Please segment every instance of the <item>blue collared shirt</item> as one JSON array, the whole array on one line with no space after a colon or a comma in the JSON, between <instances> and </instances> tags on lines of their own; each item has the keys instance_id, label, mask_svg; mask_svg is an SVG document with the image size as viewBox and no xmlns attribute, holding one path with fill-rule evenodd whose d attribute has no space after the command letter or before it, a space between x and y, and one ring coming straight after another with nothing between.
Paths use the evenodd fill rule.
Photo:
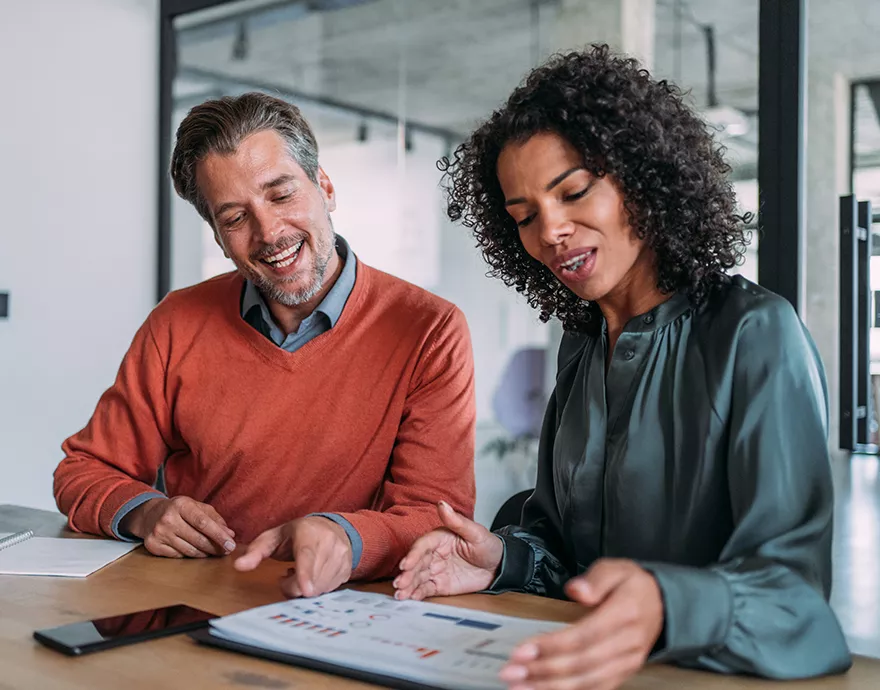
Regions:
<instances>
[{"instance_id":1,"label":"blue collared shirt","mask_svg":"<svg viewBox=\"0 0 880 690\"><path fill-rule=\"evenodd\" d=\"M334 327L339 319L355 285L357 260L343 237L336 235L336 248L343 265L342 271L328 293L311 314L302 321L297 331L285 336L274 320L260 292L250 280L246 281L241 303L241 315L246 322L287 352L294 352L310 341ZM352 548L352 568L357 568L363 549L362 537L348 520L334 513L314 513L309 516L322 516L335 522L343 528L350 540ZM165 497L164 493L157 491L139 495L127 502L115 515L111 527L113 534L119 539L130 540L130 536L119 532L119 524L130 511L152 498ZM156 488L164 491L161 468Z\"/></svg>"}]
</instances>

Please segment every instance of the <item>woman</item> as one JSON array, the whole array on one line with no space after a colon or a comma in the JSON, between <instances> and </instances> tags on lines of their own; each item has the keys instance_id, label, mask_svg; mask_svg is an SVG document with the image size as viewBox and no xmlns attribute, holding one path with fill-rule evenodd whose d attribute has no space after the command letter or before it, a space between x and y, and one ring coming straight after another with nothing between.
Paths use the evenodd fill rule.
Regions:
<instances>
[{"instance_id":1,"label":"woman","mask_svg":"<svg viewBox=\"0 0 880 690\"><path fill-rule=\"evenodd\" d=\"M537 486L524 507L521 524L492 533L441 504L438 509L446 527L421 537L404 560L394 586L400 599L490 590L515 590L574 599L589 608L582 620L563 631L529 641L515 650L501 677L517 688L614 688L650 659L724 672L791 678L845 671L851 663L846 643L827 601L831 582L832 488L827 447L827 394L822 366L811 338L787 301L727 271L740 262L747 239L719 147L673 85L655 81L631 59L615 56L603 46L555 57L541 67L458 150L446 167L449 215L473 229L493 274L525 295L544 320L556 315L566 328L559 352L556 388L548 406L540 446Z\"/></svg>"}]
</instances>

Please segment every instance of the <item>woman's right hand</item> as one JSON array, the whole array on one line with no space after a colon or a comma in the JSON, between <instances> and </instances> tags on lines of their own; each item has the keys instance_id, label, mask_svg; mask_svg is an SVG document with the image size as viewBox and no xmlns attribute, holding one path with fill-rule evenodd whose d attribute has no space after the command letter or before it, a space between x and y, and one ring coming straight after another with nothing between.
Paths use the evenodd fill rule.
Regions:
<instances>
[{"instance_id":1,"label":"woman's right hand","mask_svg":"<svg viewBox=\"0 0 880 690\"><path fill-rule=\"evenodd\" d=\"M460 515L444 502L439 502L438 512L444 526L421 537L414 543L406 557L400 563L401 574L394 580L395 598L421 600L427 597L463 594L487 589L494 579L503 556L504 549L502 540L483 526Z\"/></svg>"}]
</instances>

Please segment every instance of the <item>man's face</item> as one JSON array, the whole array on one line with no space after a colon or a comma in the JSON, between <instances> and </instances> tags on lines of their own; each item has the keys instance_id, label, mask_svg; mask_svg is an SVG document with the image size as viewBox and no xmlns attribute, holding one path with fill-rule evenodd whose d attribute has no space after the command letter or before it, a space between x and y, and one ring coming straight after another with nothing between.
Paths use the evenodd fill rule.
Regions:
<instances>
[{"instance_id":1,"label":"man's face","mask_svg":"<svg viewBox=\"0 0 880 690\"><path fill-rule=\"evenodd\" d=\"M247 136L232 155L210 154L197 166L196 181L207 204L218 244L246 278L250 279L267 298L288 306L294 306L306 302L319 292L335 250L335 237L329 213L335 210L335 191L323 169L318 170L318 184L313 183L289 152L283 138L274 131L263 131Z\"/></svg>"}]
</instances>

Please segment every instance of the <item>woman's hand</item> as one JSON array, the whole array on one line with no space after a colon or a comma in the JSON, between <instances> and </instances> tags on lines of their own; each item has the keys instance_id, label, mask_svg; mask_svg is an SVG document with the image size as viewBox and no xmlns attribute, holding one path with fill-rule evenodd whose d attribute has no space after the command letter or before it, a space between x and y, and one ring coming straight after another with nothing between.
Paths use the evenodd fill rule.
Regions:
<instances>
[{"instance_id":1,"label":"woman's hand","mask_svg":"<svg viewBox=\"0 0 880 690\"><path fill-rule=\"evenodd\" d=\"M557 632L546 634L525 642L514 650L508 664L499 674L502 679L510 684L511 690L614 690L641 669L662 631L664 623L664 609L660 588L653 576L631 560L601 559L583 575L572 579L566 585L566 592L570 598L590 609L580 621Z\"/></svg>"},{"instance_id":2,"label":"woman's hand","mask_svg":"<svg viewBox=\"0 0 880 690\"><path fill-rule=\"evenodd\" d=\"M420 600L429 597L468 593L486 589L493 581L504 551L501 539L479 524L468 519L457 513L445 502L439 502L438 511L444 527L433 531L418 539L400 564L401 574L394 580L395 598Z\"/></svg>"}]
</instances>

